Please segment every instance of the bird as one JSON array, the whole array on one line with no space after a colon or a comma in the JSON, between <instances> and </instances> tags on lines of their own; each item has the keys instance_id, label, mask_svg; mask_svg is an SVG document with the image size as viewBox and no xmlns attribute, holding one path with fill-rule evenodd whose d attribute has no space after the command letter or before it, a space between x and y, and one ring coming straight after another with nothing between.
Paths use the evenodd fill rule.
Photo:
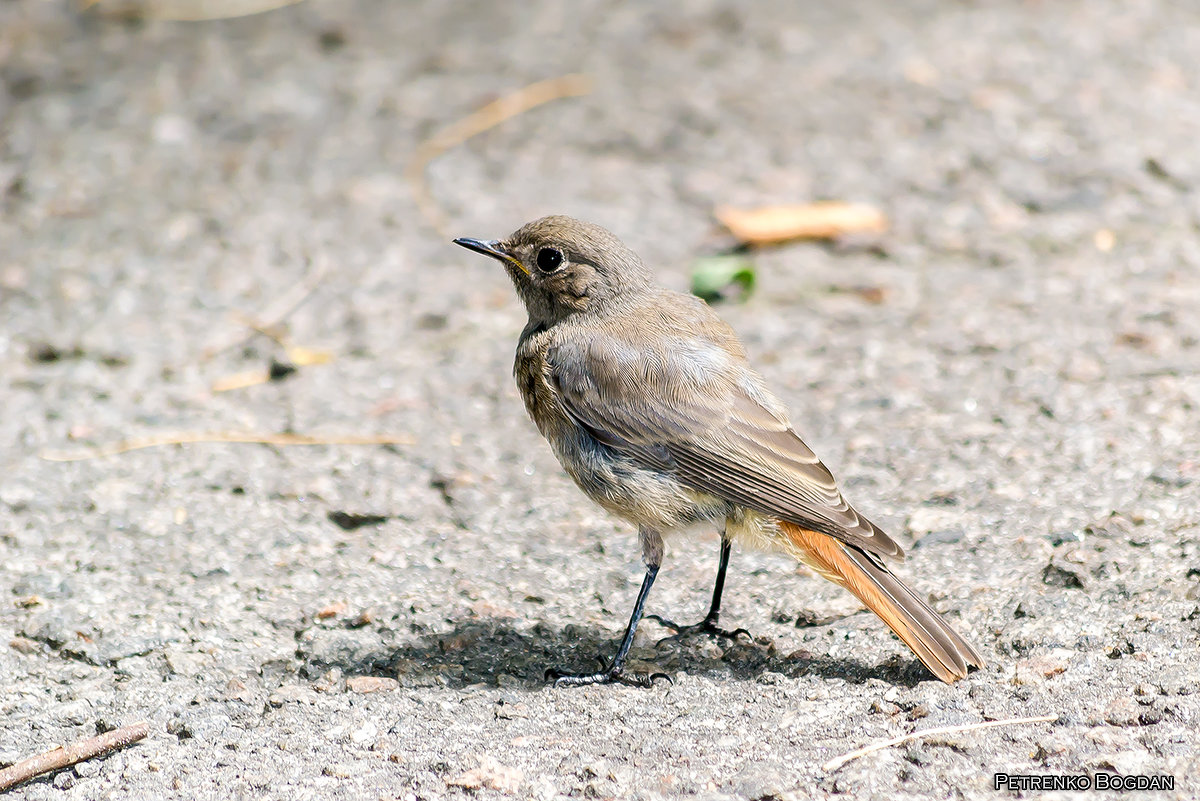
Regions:
<instances>
[{"instance_id":1,"label":"bird","mask_svg":"<svg viewBox=\"0 0 1200 801\"><path fill-rule=\"evenodd\" d=\"M604 227L565 216L547 216L525 224L505 239L456 238L453 243L501 262L529 316L515 348L514 376L528 414L567 473L590 500L637 528L645 574L623 637L613 658L597 672L571 673L551 668L545 675L559 687L627 681L625 662L666 550L665 541L708 525L720 532L718 570L708 614L697 624L672 628L720 634L720 607L732 545L787 552L821 576L848 590L880 618L937 678L950 684L985 662L976 649L894 573L889 563L904 559L902 547L847 502L830 472L794 430L786 409L753 368L737 335L702 299L658 285L641 259Z\"/></svg>"}]
</instances>

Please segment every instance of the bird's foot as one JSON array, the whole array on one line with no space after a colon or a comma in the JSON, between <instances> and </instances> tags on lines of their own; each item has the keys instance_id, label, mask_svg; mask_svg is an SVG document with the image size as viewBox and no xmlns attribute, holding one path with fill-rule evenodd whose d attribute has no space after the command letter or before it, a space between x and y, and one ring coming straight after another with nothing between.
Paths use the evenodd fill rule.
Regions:
<instances>
[{"instance_id":1,"label":"bird's foot","mask_svg":"<svg viewBox=\"0 0 1200 801\"><path fill-rule=\"evenodd\" d=\"M739 628L732 630L721 628L718 624L718 618L711 614L698 623L685 625L679 624L655 614L645 616L676 632L672 636L664 639L683 639L698 634L737 641L740 636L744 636L748 639L753 639L752 635L746 628Z\"/></svg>"},{"instance_id":2,"label":"bird's foot","mask_svg":"<svg viewBox=\"0 0 1200 801\"><path fill-rule=\"evenodd\" d=\"M659 672L633 676L625 674L623 665L613 665L598 672L587 674L569 674L550 667L545 673L545 680L552 683L554 687L572 687L616 683L642 687L652 687L655 679L665 679L671 683L671 678L667 674Z\"/></svg>"}]
</instances>

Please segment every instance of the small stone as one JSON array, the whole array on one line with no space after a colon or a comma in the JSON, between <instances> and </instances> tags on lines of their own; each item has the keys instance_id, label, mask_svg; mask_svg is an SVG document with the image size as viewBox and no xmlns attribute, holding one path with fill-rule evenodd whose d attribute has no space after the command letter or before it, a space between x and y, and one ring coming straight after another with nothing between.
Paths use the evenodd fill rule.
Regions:
<instances>
[{"instance_id":1,"label":"small stone","mask_svg":"<svg viewBox=\"0 0 1200 801\"><path fill-rule=\"evenodd\" d=\"M175 114L162 114L153 120L151 128L155 141L162 144L181 144L187 142L192 136L192 125L186 118Z\"/></svg>"},{"instance_id":2,"label":"small stone","mask_svg":"<svg viewBox=\"0 0 1200 801\"><path fill-rule=\"evenodd\" d=\"M99 774L103 763L101 760L90 760L78 763L74 767L74 771L79 778L90 778Z\"/></svg>"},{"instance_id":3,"label":"small stone","mask_svg":"<svg viewBox=\"0 0 1200 801\"><path fill-rule=\"evenodd\" d=\"M224 700L233 700L248 704L253 702L254 696L245 683L238 678L232 678L227 682L223 696Z\"/></svg>"},{"instance_id":4,"label":"small stone","mask_svg":"<svg viewBox=\"0 0 1200 801\"><path fill-rule=\"evenodd\" d=\"M921 539L936 532L952 532L954 524L961 514L955 510L935 507L918 507L910 515L906 525L907 532L915 538ZM953 543L958 540L949 540Z\"/></svg>"},{"instance_id":5,"label":"small stone","mask_svg":"<svg viewBox=\"0 0 1200 801\"><path fill-rule=\"evenodd\" d=\"M349 778L354 775L352 767L344 764L334 763L325 766L322 772L324 775L336 778Z\"/></svg>"},{"instance_id":6,"label":"small stone","mask_svg":"<svg viewBox=\"0 0 1200 801\"><path fill-rule=\"evenodd\" d=\"M499 673L496 677L498 687L508 689L518 688L524 686L525 682L519 677L506 673Z\"/></svg>"},{"instance_id":7,"label":"small stone","mask_svg":"<svg viewBox=\"0 0 1200 801\"><path fill-rule=\"evenodd\" d=\"M282 686L269 695L268 702L272 707L280 707L287 703L313 703L316 697L314 692L309 686L295 684Z\"/></svg>"},{"instance_id":8,"label":"small stone","mask_svg":"<svg viewBox=\"0 0 1200 801\"><path fill-rule=\"evenodd\" d=\"M351 732L350 737L351 741L358 745L362 745L365 743L374 741L378 735L378 727L369 721L361 727Z\"/></svg>"},{"instance_id":9,"label":"small stone","mask_svg":"<svg viewBox=\"0 0 1200 801\"><path fill-rule=\"evenodd\" d=\"M231 727L232 719L224 713L215 713L206 715L196 715L191 722L191 729L194 737L206 741L213 741L222 735Z\"/></svg>"},{"instance_id":10,"label":"small stone","mask_svg":"<svg viewBox=\"0 0 1200 801\"><path fill-rule=\"evenodd\" d=\"M26 655L34 653L38 650L38 643L34 640L21 636L15 636L10 641L10 647L19 652Z\"/></svg>"},{"instance_id":11,"label":"small stone","mask_svg":"<svg viewBox=\"0 0 1200 801\"><path fill-rule=\"evenodd\" d=\"M478 766L445 781L448 786L474 790L485 788L492 789L509 794L517 794L524 777L520 770L502 765L487 755L478 755Z\"/></svg>"},{"instance_id":12,"label":"small stone","mask_svg":"<svg viewBox=\"0 0 1200 801\"><path fill-rule=\"evenodd\" d=\"M164 643L161 638L151 637L133 636L129 637L105 637L98 640L94 649L88 654L85 648L84 661L104 666L115 664L121 660L132 657L149 655L160 648Z\"/></svg>"},{"instance_id":13,"label":"small stone","mask_svg":"<svg viewBox=\"0 0 1200 801\"><path fill-rule=\"evenodd\" d=\"M83 726L93 718L92 706L87 699L78 699L64 705L57 710L59 719L70 726Z\"/></svg>"},{"instance_id":14,"label":"small stone","mask_svg":"<svg viewBox=\"0 0 1200 801\"><path fill-rule=\"evenodd\" d=\"M1042 579L1046 585L1066 588L1081 589L1085 587L1085 575L1082 567L1074 565L1055 559L1048 563L1043 570Z\"/></svg>"},{"instance_id":15,"label":"small stone","mask_svg":"<svg viewBox=\"0 0 1200 801\"><path fill-rule=\"evenodd\" d=\"M890 716L898 715L901 709L898 705L882 699L876 699L871 703L870 712L877 714L884 714Z\"/></svg>"},{"instance_id":16,"label":"small stone","mask_svg":"<svg viewBox=\"0 0 1200 801\"><path fill-rule=\"evenodd\" d=\"M350 692L361 694L390 691L399 687L399 682L393 678L373 676L356 676L346 680L346 687Z\"/></svg>"},{"instance_id":17,"label":"small stone","mask_svg":"<svg viewBox=\"0 0 1200 801\"><path fill-rule=\"evenodd\" d=\"M1175 465L1166 464L1155 469L1149 476L1149 480L1160 485L1176 488L1183 488L1190 484L1194 480L1192 476L1186 475Z\"/></svg>"},{"instance_id":18,"label":"small stone","mask_svg":"<svg viewBox=\"0 0 1200 801\"><path fill-rule=\"evenodd\" d=\"M342 671L339 667L334 667L322 674L319 680L314 683L314 689L320 692L332 692L340 690L342 685Z\"/></svg>"},{"instance_id":19,"label":"small stone","mask_svg":"<svg viewBox=\"0 0 1200 801\"><path fill-rule=\"evenodd\" d=\"M731 788L737 797L748 799L782 799L788 788L781 771L777 765L769 764L751 764L742 768L732 779L730 783Z\"/></svg>"},{"instance_id":20,"label":"small stone","mask_svg":"<svg viewBox=\"0 0 1200 801\"><path fill-rule=\"evenodd\" d=\"M1133 747L1119 751L1102 754L1087 761L1085 766L1091 771L1106 771L1125 776L1154 773L1154 759L1151 754L1142 748Z\"/></svg>"},{"instance_id":21,"label":"small stone","mask_svg":"<svg viewBox=\"0 0 1200 801\"><path fill-rule=\"evenodd\" d=\"M1037 741L1033 758L1045 764L1049 759L1062 756L1071 752L1078 745L1072 740L1066 740L1059 736L1050 735Z\"/></svg>"},{"instance_id":22,"label":"small stone","mask_svg":"<svg viewBox=\"0 0 1200 801\"><path fill-rule=\"evenodd\" d=\"M1015 664L1014 674L1010 681L1015 685L1022 685L1037 684L1048 678L1058 675L1066 671L1067 667L1066 658L1057 652L1050 654L1040 655L1019 660Z\"/></svg>"},{"instance_id":23,"label":"small stone","mask_svg":"<svg viewBox=\"0 0 1200 801\"><path fill-rule=\"evenodd\" d=\"M1136 726L1140 724L1142 709L1132 698L1124 697L1113 701L1106 706L1104 712L1104 721L1113 726Z\"/></svg>"},{"instance_id":24,"label":"small stone","mask_svg":"<svg viewBox=\"0 0 1200 801\"><path fill-rule=\"evenodd\" d=\"M55 788L61 790L67 790L74 786L76 782L76 777L71 771L62 771L55 776L52 783Z\"/></svg>"},{"instance_id":25,"label":"small stone","mask_svg":"<svg viewBox=\"0 0 1200 801\"><path fill-rule=\"evenodd\" d=\"M963 536L963 531L956 529L941 529L932 531L914 542L913 547L914 550L937 545L955 544L961 541Z\"/></svg>"},{"instance_id":26,"label":"small stone","mask_svg":"<svg viewBox=\"0 0 1200 801\"><path fill-rule=\"evenodd\" d=\"M168 667L173 674L186 677L194 677L203 672L210 660L209 655L193 652L169 650L164 654Z\"/></svg>"},{"instance_id":27,"label":"small stone","mask_svg":"<svg viewBox=\"0 0 1200 801\"><path fill-rule=\"evenodd\" d=\"M527 719L529 716L529 710L527 705L519 702L515 703L502 701L498 702L495 708L494 713L495 718L504 720L521 719Z\"/></svg>"},{"instance_id":28,"label":"small stone","mask_svg":"<svg viewBox=\"0 0 1200 801\"><path fill-rule=\"evenodd\" d=\"M335 617L344 614L347 610L347 604L338 600L326 606L316 613L316 617L323 620Z\"/></svg>"},{"instance_id":29,"label":"small stone","mask_svg":"<svg viewBox=\"0 0 1200 801\"><path fill-rule=\"evenodd\" d=\"M101 714L96 717L94 722L96 734L103 734L110 731L114 731L122 726L118 719L114 719L111 715Z\"/></svg>"},{"instance_id":30,"label":"small stone","mask_svg":"<svg viewBox=\"0 0 1200 801\"><path fill-rule=\"evenodd\" d=\"M298 639L297 655L314 671L321 671L335 666L348 673L369 674L393 662L394 654L368 629L351 629L314 627L303 632Z\"/></svg>"}]
</instances>

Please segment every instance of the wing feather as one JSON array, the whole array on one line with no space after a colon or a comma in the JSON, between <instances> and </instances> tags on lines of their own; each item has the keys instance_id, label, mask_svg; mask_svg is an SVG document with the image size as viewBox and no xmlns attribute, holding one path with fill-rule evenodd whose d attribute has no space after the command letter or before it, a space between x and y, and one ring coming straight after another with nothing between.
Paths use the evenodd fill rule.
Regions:
<instances>
[{"instance_id":1,"label":"wing feather","mask_svg":"<svg viewBox=\"0 0 1200 801\"><path fill-rule=\"evenodd\" d=\"M687 486L806 528L825 533L876 558L904 556L899 546L846 502L830 472L792 429L782 408L745 363L743 356L720 341L698 341L694 338L657 337L655 346L637 347L625 338L600 334L583 343L558 344L547 353L551 383L568 415L597 439L648 468L672 473Z\"/></svg>"}]
</instances>

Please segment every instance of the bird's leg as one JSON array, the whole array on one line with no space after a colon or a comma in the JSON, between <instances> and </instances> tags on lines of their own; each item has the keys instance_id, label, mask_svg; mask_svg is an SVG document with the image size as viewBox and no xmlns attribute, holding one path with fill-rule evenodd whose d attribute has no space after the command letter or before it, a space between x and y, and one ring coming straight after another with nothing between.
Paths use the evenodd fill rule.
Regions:
<instances>
[{"instance_id":1,"label":"bird's leg","mask_svg":"<svg viewBox=\"0 0 1200 801\"><path fill-rule=\"evenodd\" d=\"M625 659L633 643L638 625L643 616L644 607L665 553L665 546L661 535L658 531L644 527L639 529L639 538L647 570L621 644L612 661L607 668L597 673L576 675L566 674L554 669L546 670L546 680L553 680L555 686L577 686L625 680L622 677ZM630 683L647 684L646 680ZM648 680L652 680L655 676L649 676Z\"/></svg>"},{"instance_id":2,"label":"bird's leg","mask_svg":"<svg viewBox=\"0 0 1200 801\"><path fill-rule=\"evenodd\" d=\"M644 606L659 569L659 564L649 564L622 641L610 665L600 672L589 674L567 674L552 668L546 671L546 680L552 680L555 686L580 686L601 683L608 683L621 680L625 661L633 642L638 624L642 617Z\"/></svg>"},{"instance_id":3,"label":"bird's leg","mask_svg":"<svg viewBox=\"0 0 1200 801\"><path fill-rule=\"evenodd\" d=\"M647 619L652 619L675 631L677 636L689 634L694 632L735 639L740 635L752 636L747 630L742 628L731 631L720 628L718 624L722 597L727 568L731 552L731 542L722 531L718 571L714 585L710 609L704 619L695 624L681 625L657 615L647 615Z\"/></svg>"}]
</instances>

